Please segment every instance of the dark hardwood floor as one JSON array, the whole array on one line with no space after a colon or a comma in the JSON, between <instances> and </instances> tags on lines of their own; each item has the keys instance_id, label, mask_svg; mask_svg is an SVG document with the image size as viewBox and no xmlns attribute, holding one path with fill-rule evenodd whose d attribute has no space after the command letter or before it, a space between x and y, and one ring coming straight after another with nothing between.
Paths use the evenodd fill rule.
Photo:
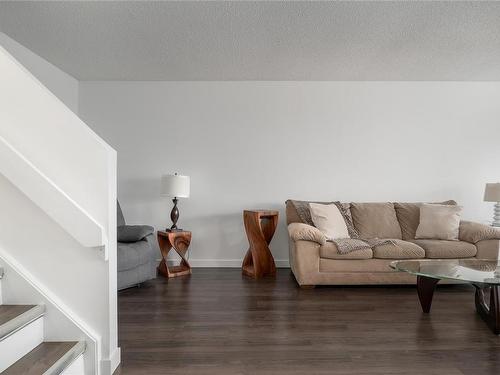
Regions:
<instances>
[{"instance_id":1,"label":"dark hardwood floor","mask_svg":"<svg viewBox=\"0 0 500 375\"><path fill-rule=\"evenodd\" d=\"M289 269L279 269L276 278L256 281L242 276L240 269L193 269L193 275L169 280L162 278L119 293L119 342L122 352L122 363L117 374L373 374L441 374L460 375L500 374L500 337L494 335L475 312L473 287L465 286L437 286L430 315L422 314L415 287L323 287L307 290L298 289Z\"/></svg>"}]
</instances>

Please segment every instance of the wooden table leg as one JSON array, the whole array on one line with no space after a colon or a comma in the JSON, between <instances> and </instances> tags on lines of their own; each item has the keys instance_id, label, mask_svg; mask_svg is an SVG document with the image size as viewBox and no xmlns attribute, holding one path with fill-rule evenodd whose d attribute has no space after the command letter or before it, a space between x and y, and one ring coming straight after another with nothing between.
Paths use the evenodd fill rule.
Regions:
<instances>
[{"instance_id":1,"label":"wooden table leg","mask_svg":"<svg viewBox=\"0 0 500 375\"><path fill-rule=\"evenodd\" d=\"M249 211L244 211L244 222L245 228L249 242L249 248L243 261L242 270L243 274L252 277L257 278L265 276L274 276L276 272L275 262L268 245L271 241L278 223L278 215L266 216L260 216L257 212Z\"/></svg>"},{"instance_id":2,"label":"wooden table leg","mask_svg":"<svg viewBox=\"0 0 500 375\"><path fill-rule=\"evenodd\" d=\"M417 276L417 289L418 295L422 309L424 313L429 313L431 306L436 284L440 281L438 279L422 276Z\"/></svg>"},{"instance_id":3,"label":"wooden table leg","mask_svg":"<svg viewBox=\"0 0 500 375\"><path fill-rule=\"evenodd\" d=\"M499 335L500 333L500 286L496 285L492 285L490 288L490 300L489 307L486 303L485 298L485 288L480 286L475 285L476 288L475 299L476 310L481 317L487 324L494 334Z\"/></svg>"}]
</instances>

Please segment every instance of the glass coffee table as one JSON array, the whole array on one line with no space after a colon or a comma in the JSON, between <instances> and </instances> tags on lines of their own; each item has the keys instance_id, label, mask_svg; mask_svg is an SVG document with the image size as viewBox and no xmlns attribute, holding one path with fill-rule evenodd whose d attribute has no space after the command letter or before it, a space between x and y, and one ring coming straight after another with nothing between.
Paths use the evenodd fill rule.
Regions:
<instances>
[{"instance_id":1,"label":"glass coffee table","mask_svg":"<svg viewBox=\"0 0 500 375\"><path fill-rule=\"evenodd\" d=\"M442 279L453 280L473 285L476 289L475 298L476 310L481 317L495 334L500 335L500 260L489 260L471 259L457 260L451 259L449 260L404 260L391 262L390 267L396 270L409 273L417 276L417 291L421 306L424 313L429 313L436 284ZM490 297L487 305L485 295L489 291Z\"/></svg>"}]
</instances>

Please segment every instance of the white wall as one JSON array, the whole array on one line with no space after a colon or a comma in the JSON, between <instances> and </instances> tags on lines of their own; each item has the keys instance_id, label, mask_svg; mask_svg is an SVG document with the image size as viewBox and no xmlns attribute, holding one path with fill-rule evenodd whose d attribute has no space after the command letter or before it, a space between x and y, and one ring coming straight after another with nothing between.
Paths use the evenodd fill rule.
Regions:
<instances>
[{"instance_id":1,"label":"white wall","mask_svg":"<svg viewBox=\"0 0 500 375\"><path fill-rule=\"evenodd\" d=\"M42 58L3 33L0 32L0 44L23 65L57 97L70 109L78 115L78 81L73 77Z\"/></svg>"},{"instance_id":2,"label":"white wall","mask_svg":"<svg viewBox=\"0 0 500 375\"><path fill-rule=\"evenodd\" d=\"M170 202L159 197L159 180L162 173L175 171L192 176L192 197L180 202L180 226L193 231L191 259L194 265L239 265L247 247L242 221L242 210L246 208L276 208L282 213L279 229L271 248L280 266L287 261L287 239L284 221L284 202L287 198L354 201L434 201L454 198L465 206L465 217L482 221L490 217L491 205L481 202L485 182L500 180L498 141L500 135L500 83L444 82L81 82L80 87L80 113L83 119L118 151L119 195L126 218L131 223L148 223L162 229L169 224Z\"/></svg>"}]
</instances>

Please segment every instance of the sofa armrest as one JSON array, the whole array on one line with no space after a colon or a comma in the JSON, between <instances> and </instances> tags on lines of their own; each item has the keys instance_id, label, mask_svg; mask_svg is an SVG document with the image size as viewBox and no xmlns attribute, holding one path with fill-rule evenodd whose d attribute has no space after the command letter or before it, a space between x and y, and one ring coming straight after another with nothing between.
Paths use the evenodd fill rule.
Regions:
<instances>
[{"instance_id":1,"label":"sofa armrest","mask_svg":"<svg viewBox=\"0 0 500 375\"><path fill-rule=\"evenodd\" d=\"M127 243L131 243L143 240L145 238L150 235L154 233L154 228L150 226L144 225L125 225L117 227L117 238L118 242Z\"/></svg>"},{"instance_id":2,"label":"sofa armrest","mask_svg":"<svg viewBox=\"0 0 500 375\"><path fill-rule=\"evenodd\" d=\"M298 241L302 240L315 242L321 245L325 244L327 239L325 235L321 231L314 227L303 223L292 223L288 225L288 229L290 237L293 241Z\"/></svg>"},{"instance_id":3,"label":"sofa armrest","mask_svg":"<svg viewBox=\"0 0 500 375\"><path fill-rule=\"evenodd\" d=\"M487 240L500 240L500 228L492 227L484 224L468 221L461 221L459 228L459 240L464 241L475 244L480 241Z\"/></svg>"},{"instance_id":4,"label":"sofa armrest","mask_svg":"<svg viewBox=\"0 0 500 375\"><path fill-rule=\"evenodd\" d=\"M499 260L500 248L500 240L496 239L491 240L481 240L475 244L477 249L476 258L480 259L495 260Z\"/></svg>"}]
</instances>

